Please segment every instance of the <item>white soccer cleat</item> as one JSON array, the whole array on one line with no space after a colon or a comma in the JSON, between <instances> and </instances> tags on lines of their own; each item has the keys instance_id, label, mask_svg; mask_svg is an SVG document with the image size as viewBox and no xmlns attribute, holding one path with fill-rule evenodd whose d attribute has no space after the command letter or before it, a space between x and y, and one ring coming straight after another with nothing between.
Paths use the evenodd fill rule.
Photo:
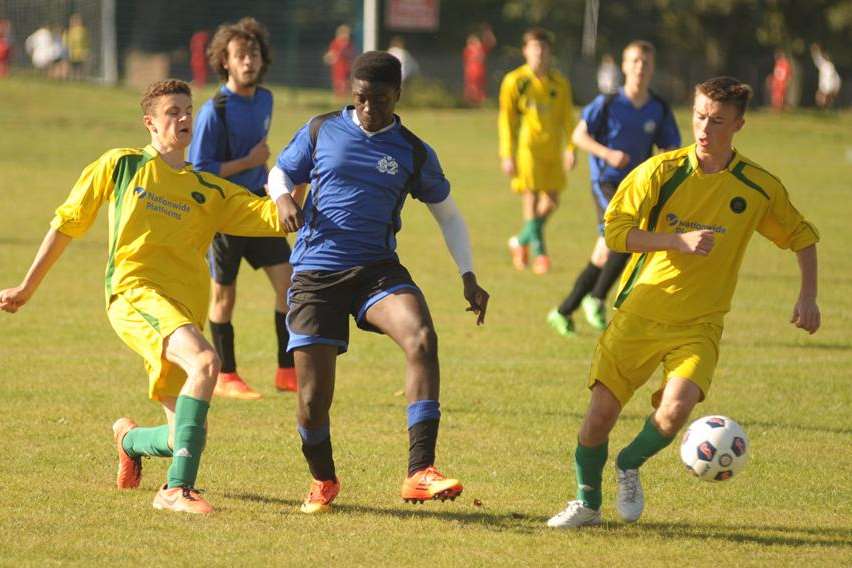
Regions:
<instances>
[{"instance_id":1,"label":"white soccer cleat","mask_svg":"<svg viewBox=\"0 0 852 568\"><path fill-rule=\"evenodd\" d=\"M569 502L564 510L558 513L547 521L547 526L553 528L578 528L584 526L593 526L602 523L601 512L584 506L582 501L576 500Z\"/></svg>"},{"instance_id":2,"label":"white soccer cleat","mask_svg":"<svg viewBox=\"0 0 852 568\"><path fill-rule=\"evenodd\" d=\"M644 496L643 491L639 477L639 470L635 469L621 470L616 464L617 482L617 491L616 508L621 518L626 522L631 523L637 521L640 517L644 508Z\"/></svg>"}]
</instances>

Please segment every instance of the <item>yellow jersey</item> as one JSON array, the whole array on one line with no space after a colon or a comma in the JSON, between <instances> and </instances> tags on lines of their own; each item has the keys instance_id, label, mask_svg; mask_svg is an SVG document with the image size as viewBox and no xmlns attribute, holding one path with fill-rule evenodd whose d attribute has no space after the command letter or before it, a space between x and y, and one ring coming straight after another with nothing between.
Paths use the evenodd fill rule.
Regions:
<instances>
[{"instance_id":1,"label":"yellow jersey","mask_svg":"<svg viewBox=\"0 0 852 568\"><path fill-rule=\"evenodd\" d=\"M241 236L282 236L276 205L272 200L255 196L245 188L208 173L196 172L189 163L181 169L174 169L165 162L151 145L141 149L112 149L85 168L65 201L56 211L51 227L70 237L81 237L93 223L102 204L109 203L109 252L105 280L107 304L113 295L135 287L149 287L184 305L196 316L205 314L209 295L209 279L205 256L216 231Z\"/></svg>"},{"instance_id":2,"label":"yellow jersey","mask_svg":"<svg viewBox=\"0 0 852 568\"><path fill-rule=\"evenodd\" d=\"M605 238L610 250L626 252L627 233L633 228L662 233L684 233L696 230L712 230L715 234L715 244L708 257L672 251L633 253L622 275L614 307L654 321L676 324L708 322L722 325L724 316L729 310L745 250L755 230L781 248L798 251L819 241L818 231L791 204L786 189L776 177L736 151L727 169L708 175L701 171L693 145L653 157L638 166L622 181L605 214Z\"/></svg>"},{"instance_id":3,"label":"yellow jersey","mask_svg":"<svg viewBox=\"0 0 852 568\"><path fill-rule=\"evenodd\" d=\"M520 149L537 160L561 163L561 154L566 147L571 148L570 138L575 122L571 86L568 80L553 68L543 77L537 76L527 64L508 73L502 81L499 98L499 153L501 158L515 158Z\"/></svg>"}]
</instances>

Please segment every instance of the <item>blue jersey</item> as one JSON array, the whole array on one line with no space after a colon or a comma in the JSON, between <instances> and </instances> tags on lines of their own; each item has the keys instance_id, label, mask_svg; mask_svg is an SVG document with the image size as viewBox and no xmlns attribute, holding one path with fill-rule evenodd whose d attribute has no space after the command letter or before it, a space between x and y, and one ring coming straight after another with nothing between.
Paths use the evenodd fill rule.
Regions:
<instances>
[{"instance_id":1,"label":"blue jersey","mask_svg":"<svg viewBox=\"0 0 852 568\"><path fill-rule=\"evenodd\" d=\"M652 156L654 146L663 149L678 148L681 144L681 137L673 115L667 105L657 95L651 94L648 101L640 108L636 109L621 89L613 96L600 95L584 108L582 116L587 125L588 133L597 141L607 147L625 152L630 155L630 162L623 168L615 168L609 165L602 159L590 154L591 177L593 182L609 182L617 185L631 170Z\"/></svg>"},{"instance_id":2,"label":"blue jersey","mask_svg":"<svg viewBox=\"0 0 852 568\"><path fill-rule=\"evenodd\" d=\"M243 157L268 134L273 106L273 98L270 91L258 86L253 97L243 97L232 92L223 85L217 97L224 97L224 112L226 125L223 124L214 104L216 98L208 100L199 111L195 120L193 137L189 152L189 159L195 169L219 175L222 163ZM264 164L242 171L227 178L233 182L244 186L259 196L265 196L264 186L269 172Z\"/></svg>"},{"instance_id":3,"label":"blue jersey","mask_svg":"<svg viewBox=\"0 0 852 568\"><path fill-rule=\"evenodd\" d=\"M411 141L412 136L402 125L397 116L392 126L377 133L367 133L354 122L354 109L350 106L321 123L314 145L311 139L309 123L300 129L278 157L277 165L294 184L311 183L311 190L304 206L305 223L298 233L290 260L295 272L307 270L338 271L385 260L397 259L395 233L399 230L401 209L407 194L426 203L438 203L447 198L450 188L433 149L421 142L426 154L417 180L413 176L416 150Z\"/></svg>"}]
</instances>

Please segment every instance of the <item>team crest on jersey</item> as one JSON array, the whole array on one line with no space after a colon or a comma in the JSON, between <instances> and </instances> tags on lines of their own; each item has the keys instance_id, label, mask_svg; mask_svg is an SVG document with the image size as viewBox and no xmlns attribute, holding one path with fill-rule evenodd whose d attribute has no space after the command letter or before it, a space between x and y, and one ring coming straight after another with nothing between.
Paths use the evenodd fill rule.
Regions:
<instances>
[{"instance_id":1,"label":"team crest on jersey","mask_svg":"<svg viewBox=\"0 0 852 568\"><path fill-rule=\"evenodd\" d=\"M146 194L146 190L143 187L139 186L133 190L139 199L145 198Z\"/></svg>"},{"instance_id":2,"label":"team crest on jersey","mask_svg":"<svg viewBox=\"0 0 852 568\"><path fill-rule=\"evenodd\" d=\"M195 191L191 193L191 197L198 203L200 204L204 204L206 200L206 197L201 193Z\"/></svg>"},{"instance_id":3,"label":"team crest on jersey","mask_svg":"<svg viewBox=\"0 0 852 568\"><path fill-rule=\"evenodd\" d=\"M656 122L653 120L649 120L644 123L643 128L644 132L647 134L651 134L655 132L656 128Z\"/></svg>"},{"instance_id":4,"label":"team crest on jersey","mask_svg":"<svg viewBox=\"0 0 852 568\"><path fill-rule=\"evenodd\" d=\"M733 198L730 203L730 207L733 212L739 214L743 212L747 207L747 203L745 199L739 196Z\"/></svg>"},{"instance_id":5,"label":"team crest on jersey","mask_svg":"<svg viewBox=\"0 0 852 568\"><path fill-rule=\"evenodd\" d=\"M679 221L679 220L676 214L672 213L668 213L666 216L666 220L668 224L668 225L673 227L677 225Z\"/></svg>"},{"instance_id":6,"label":"team crest on jersey","mask_svg":"<svg viewBox=\"0 0 852 568\"><path fill-rule=\"evenodd\" d=\"M398 164L395 159L391 156L385 154L377 163L377 170L382 173L386 173L390 175L396 175L398 171Z\"/></svg>"}]
</instances>

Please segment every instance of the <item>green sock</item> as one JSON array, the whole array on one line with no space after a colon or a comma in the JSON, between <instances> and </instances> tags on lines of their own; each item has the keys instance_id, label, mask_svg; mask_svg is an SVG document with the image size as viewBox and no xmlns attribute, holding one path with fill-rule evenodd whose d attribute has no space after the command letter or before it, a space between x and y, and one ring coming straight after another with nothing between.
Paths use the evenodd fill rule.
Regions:
<instances>
[{"instance_id":1,"label":"green sock","mask_svg":"<svg viewBox=\"0 0 852 568\"><path fill-rule=\"evenodd\" d=\"M535 232L534 223L536 219L532 219L526 221L520 232L518 233L517 238L520 245L525 246L529 244L533 240Z\"/></svg>"},{"instance_id":2,"label":"green sock","mask_svg":"<svg viewBox=\"0 0 852 568\"><path fill-rule=\"evenodd\" d=\"M168 439L169 429L167 424L157 427L139 428L139 427L129 430L122 441L122 446L126 453L131 457L145 456L160 457L172 457L172 450L168 444Z\"/></svg>"},{"instance_id":3,"label":"green sock","mask_svg":"<svg viewBox=\"0 0 852 568\"><path fill-rule=\"evenodd\" d=\"M582 501L584 506L592 509L599 510L602 502L602 474L608 451L608 440L601 445L594 447L585 447L578 443L575 453L575 462L576 478L578 487L576 499Z\"/></svg>"},{"instance_id":4,"label":"green sock","mask_svg":"<svg viewBox=\"0 0 852 568\"><path fill-rule=\"evenodd\" d=\"M168 487L194 487L199 466L201 454L205 444L206 433L205 424L209 406L209 402L182 395L177 400L175 414L175 426L173 460L168 472Z\"/></svg>"},{"instance_id":5,"label":"green sock","mask_svg":"<svg viewBox=\"0 0 852 568\"><path fill-rule=\"evenodd\" d=\"M536 218L531 221L532 225L532 237L530 241L532 256L538 256L546 253L543 232L543 228L545 220L542 218Z\"/></svg>"},{"instance_id":6,"label":"green sock","mask_svg":"<svg viewBox=\"0 0 852 568\"><path fill-rule=\"evenodd\" d=\"M617 464L620 470L637 469L642 465L651 457L669 445L674 439L674 437L668 438L663 436L657 429L649 416L646 420L643 428L633 441L620 452L617 457Z\"/></svg>"}]
</instances>

